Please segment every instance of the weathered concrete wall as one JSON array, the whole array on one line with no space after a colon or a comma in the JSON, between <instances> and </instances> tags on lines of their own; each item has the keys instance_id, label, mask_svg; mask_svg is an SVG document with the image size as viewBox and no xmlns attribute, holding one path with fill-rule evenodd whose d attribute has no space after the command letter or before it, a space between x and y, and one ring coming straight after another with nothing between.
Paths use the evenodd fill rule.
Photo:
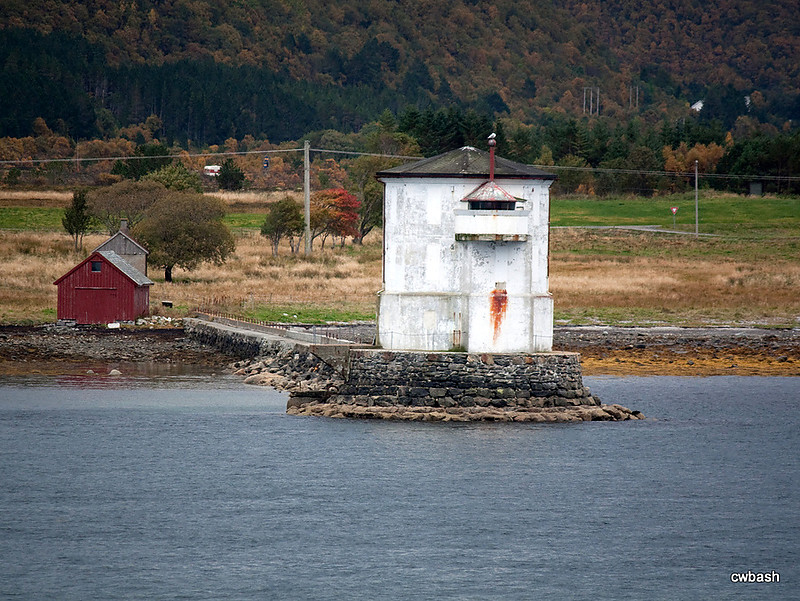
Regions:
<instances>
[{"instance_id":1,"label":"weathered concrete wall","mask_svg":"<svg viewBox=\"0 0 800 601\"><path fill-rule=\"evenodd\" d=\"M231 355L242 358L250 358L265 355L276 354L284 350L292 349L297 343L273 334L251 330L242 329L241 325L237 327L229 320L221 320L210 322L200 319L185 318L183 321L185 330L190 337L201 342L215 347Z\"/></svg>"},{"instance_id":2,"label":"weathered concrete wall","mask_svg":"<svg viewBox=\"0 0 800 601\"><path fill-rule=\"evenodd\" d=\"M496 179L498 184L519 200L516 211L468 210L468 204L461 200L485 180L481 178L408 178L391 178L385 182L384 289L380 294L378 322L379 344L386 349L446 351L460 345L471 352L545 352L552 349L552 301L549 294L548 253L549 221L549 180ZM499 314L492 315L492 294L494 290L503 290L508 301ZM453 345L454 331L461 342Z\"/></svg>"}]
</instances>

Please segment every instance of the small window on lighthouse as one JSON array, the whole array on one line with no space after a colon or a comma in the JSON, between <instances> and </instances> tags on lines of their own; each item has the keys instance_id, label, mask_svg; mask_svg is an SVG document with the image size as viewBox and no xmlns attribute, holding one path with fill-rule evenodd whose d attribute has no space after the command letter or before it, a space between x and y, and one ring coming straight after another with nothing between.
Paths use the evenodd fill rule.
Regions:
<instances>
[{"instance_id":1,"label":"small window on lighthouse","mask_svg":"<svg viewBox=\"0 0 800 601\"><path fill-rule=\"evenodd\" d=\"M469 200L469 210L508 210L513 211L516 207L515 201L480 200Z\"/></svg>"}]
</instances>

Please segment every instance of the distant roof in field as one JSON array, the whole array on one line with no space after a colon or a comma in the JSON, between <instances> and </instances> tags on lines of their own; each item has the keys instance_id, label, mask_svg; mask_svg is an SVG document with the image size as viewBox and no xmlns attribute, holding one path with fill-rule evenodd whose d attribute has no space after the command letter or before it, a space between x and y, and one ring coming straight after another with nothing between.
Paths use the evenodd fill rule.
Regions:
<instances>
[{"instance_id":1,"label":"distant roof in field","mask_svg":"<svg viewBox=\"0 0 800 601\"><path fill-rule=\"evenodd\" d=\"M131 254L142 254L146 255L150 252L123 231L119 231L91 252L108 250L112 250L122 255Z\"/></svg>"},{"instance_id":2,"label":"distant roof in field","mask_svg":"<svg viewBox=\"0 0 800 601\"><path fill-rule=\"evenodd\" d=\"M155 283L126 261L119 255L113 251L97 251L92 255L97 254L102 256L112 264L136 284L140 286L147 286L152 285Z\"/></svg>"},{"instance_id":3,"label":"distant roof in field","mask_svg":"<svg viewBox=\"0 0 800 601\"><path fill-rule=\"evenodd\" d=\"M489 178L489 153L469 146L465 146L459 149L382 171L375 175L379 178L419 177L430 177L434 178L447 177ZM495 160L495 178L555 180L557 176L532 166L516 162L497 156Z\"/></svg>"}]
</instances>

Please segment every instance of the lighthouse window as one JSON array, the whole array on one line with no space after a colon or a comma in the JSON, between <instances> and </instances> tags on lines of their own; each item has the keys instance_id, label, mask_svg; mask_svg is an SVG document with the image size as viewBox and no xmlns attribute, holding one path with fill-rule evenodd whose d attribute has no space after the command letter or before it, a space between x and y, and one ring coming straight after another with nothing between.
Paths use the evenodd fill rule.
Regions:
<instances>
[{"instance_id":1,"label":"lighthouse window","mask_svg":"<svg viewBox=\"0 0 800 601\"><path fill-rule=\"evenodd\" d=\"M473 200L469 200L469 206L470 210L508 210L512 211L515 210L515 201L501 201Z\"/></svg>"}]
</instances>

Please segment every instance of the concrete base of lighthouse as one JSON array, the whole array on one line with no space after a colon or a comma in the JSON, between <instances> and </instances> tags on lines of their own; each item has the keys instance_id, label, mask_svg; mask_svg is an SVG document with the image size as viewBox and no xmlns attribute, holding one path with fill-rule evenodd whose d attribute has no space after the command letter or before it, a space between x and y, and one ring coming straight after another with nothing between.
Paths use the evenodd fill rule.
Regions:
<instances>
[{"instance_id":1,"label":"concrete base of lighthouse","mask_svg":"<svg viewBox=\"0 0 800 601\"><path fill-rule=\"evenodd\" d=\"M434 351L463 350L472 353L538 353L551 351L553 339L553 300L550 294L510 294L503 290L494 290L488 293L471 294L451 293L414 293L380 292L379 297L377 345L387 350Z\"/></svg>"},{"instance_id":2,"label":"concrete base of lighthouse","mask_svg":"<svg viewBox=\"0 0 800 601\"><path fill-rule=\"evenodd\" d=\"M297 415L425 421L491 421L546 422L610 421L644 418L641 413L616 405L603 405L583 384L578 353L499 354L452 352L437 353L354 348L349 351L348 370L344 381L335 392L292 391L286 412Z\"/></svg>"},{"instance_id":3,"label":"concrete base of lighthouse","mask_svg":"<svg viewBox=\"0 0 800 601\"><path fill-rule=\"evenodd\" d=\"M643 414L615 405L603 405L583 383L579 354L567 352L530 353L498 353L393 351L324 339L286 336L284 331L226 319L206 317L202 319L184 319L184 326L189 337L244 358L236 365L247 383L272 386L290 392L286 412L298 415L436 421L504 421L545 422L597 421L641 419Z\"/></svg>"}]
</instances>

